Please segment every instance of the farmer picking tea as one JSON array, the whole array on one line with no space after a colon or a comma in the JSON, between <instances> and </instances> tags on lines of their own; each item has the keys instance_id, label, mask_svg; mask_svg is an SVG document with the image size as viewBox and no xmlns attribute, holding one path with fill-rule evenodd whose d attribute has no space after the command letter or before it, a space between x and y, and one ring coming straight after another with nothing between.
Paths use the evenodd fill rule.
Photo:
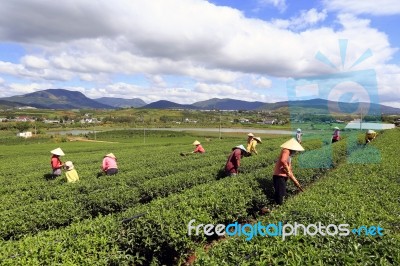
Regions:
<instances>
[{"instance_id":1,"label":"farmer picking tea","mask_svg":"<svg viewBox=\"0 0 400 266\"><path fill-rule=\"evenodd\" d=\"M301 144L302 142L302 136L303 134L300 128L299 127L296 131L296 133L295 137L298 143Z\"/></svg>"},{"instance_id":2,"label":"farmer picking tea","mask_svg":"<svg viewBox=\"0 0 400 266\"><path fill-rule=\"evenodd\" d=\"M187 156L193 154L203 154L205 153L205 149L202 147L201 143L197 140L196 140L191 144L195 146L195 149L191 152L181 152L180 155L183 156Z\"/></svg>"},{"instance_id":3,"label":"farmer picking tea","mask_svg":"<svg viewBox=\"0 0 400 266\"><path fill-rule=\"evenodd\" d=\"M231 153L229 156L225 166L225 172L227 176L234 176L238 174L239 172L240 163L241 159L243 156L247 156L248 154L244 146L242 145L240 145L233 148Z\"/></svg>"},{"instance_id":4,"label":"farmer picking tea","mask_svg":"<svg viewBox=\"0 0 400 266\"><path fill-rule=\"evenodd\" d=\"M72 162L73 161L67 161L66 163L65 161L64 167L66 170L65 174L68 183L73 183L79 180L79 177L77 171L76 171L74 166Z\"/></svg>"},{"instance_id":5,"label":"farmer picking tea","mask_svg":"<svg viewBox=\"0 0 400 266\"><path fill-rule=\"evenodd\" d=\"M377 134L374 130L368 130L365 137L366 144L367 144L372 141L376 138Z\"/></svg>"},{"instance_id":6,"label":"farmer picking tea","mask_svg":"<svg viewBox=\"0 0 400 266\"><path fill-rule=\"evenodd\" d=\"M340 140L340 129L338 127L334 127L334 131L332 137L332 143L336 142Z\"/></svg>"},{"instance_id":7,"label":"farmer picking tea","mask_svg":"<svg viewBox=\"0 0 400 266\"><path fill-rule=\"evenodd\" d=\"M118 173L117 159L115 155L112 153L108 153L110 154L105 155L103 159L102 165L101 167L102 171L108 175L114 175Z\"/></svg>"},{"instance_id":8,"label":"farmer picking tea","mask_svg":"<svg viewBox=\"0 0 400 266\"><path fill-rule=\"evenodd\" d=\"M257 144L262 142L260 137L256 137L251 133L249 133L253 136L247 135L249 136L248 138L247 149L246 149L249 155L253 154L254 152L257 156L258 154L258 153L256 149Z\"/></svg>"},{"instance_id":9,"label":"farmer picking tea","mask_svg":"<svg viewBox=\"0 0 400 266\"><path fill-rule=\"evenodd\" d=\"M195 147L194 151L191 153L205 153L205 149L202 146L200 142L196 140L197 141L194 141L192 145L196 146Z\"/></svg>"},{"instance_id":10,"label":"farmer picking tea","mask_svg":"<svg viewBox=\"0 0 400 266\"><path fill-rule=\"evenodd\" d=\"M51 151L51 153L52 155L50 165L51 163L52 171L53 178L60 176L62 172L61 169L63 166L63 164L61 160L60 161L60 156L64 156L65 155L61 148L57 148Z\"/></svg>"},{"instance_id":11,"label":"farmer picking tea","mask_svg":"<svg viewBox=\"0 0 400 266\"><path fill-rule=\"evenodd\" d=\"M282 148L281 153L275 165L273 176L273 183L275 192L274 197L275 202L279 205L283 205L283 199L286 194L286 183L289 177L299 189L300 191L304 191L298 181L293 174L291 164L291 160L296 151L304 151L304 148L293 138L288 141L284 143L280 146Z\"/></svg>"}]
</instances>

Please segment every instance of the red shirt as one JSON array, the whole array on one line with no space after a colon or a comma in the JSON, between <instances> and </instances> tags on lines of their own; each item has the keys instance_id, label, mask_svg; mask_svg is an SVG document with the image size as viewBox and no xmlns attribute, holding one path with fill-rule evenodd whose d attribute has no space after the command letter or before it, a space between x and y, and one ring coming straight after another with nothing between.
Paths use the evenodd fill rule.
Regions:
<instances>
[{"instance_id":1,"label":"red shirt","mask_svg":"<svg viewBox=\"0 0 400 266\"><path fill-rule=\"evenodd\" d=\"M287 177L287 174L285 170L283 169L290 169L291 171L291 163L290 150L286 149L282 149L280 156L278 160L275 165L274 171L274 175Z\"/></svg>"},{"instance_id":2,"label":"red shirt","mask_svg":"<svg viewBox=\"0 0 400 266\"><path fill-rule=\"evenodd\" d=\"M59 160L59 156L53 155L51 158L51 165L52 169L58 169L62 167L62 163L60 159Z\"/></svg>"},{"instance_id":3,"label":"red shirt","mask_svg":"<svg viewBox=\"0 0 400 266\"><path fill-rule=\"evenodd\" d=\"M194 151L194 153L198 153L196 152L200 153L204 153L205 151L205 149L199 144L200 145L196 145L196 147Z\"/></svg>"},{"instance_id":4,"label":"red shirt","mask_svg":"<svg viewBox=\"0 0 400 266\"><path fill-rule=\"evenodd\" d=\"M242 155L241 156L242 152L241 149L237 148L233 150L229 156L225 167L225 171L231 173L237 173L238 169L240 165L240 162Z\"/></svg>"},{"instance_id":5,"label":"red shirt","mask_svg":"<svg viewBox=\"0 0 400 266\"><path fill-rule=\"evenodd\" d=\"M335 130L333 134L333 139L336 140L340 140L340 131L339 130Z\"/></svg>"}]
</instances>

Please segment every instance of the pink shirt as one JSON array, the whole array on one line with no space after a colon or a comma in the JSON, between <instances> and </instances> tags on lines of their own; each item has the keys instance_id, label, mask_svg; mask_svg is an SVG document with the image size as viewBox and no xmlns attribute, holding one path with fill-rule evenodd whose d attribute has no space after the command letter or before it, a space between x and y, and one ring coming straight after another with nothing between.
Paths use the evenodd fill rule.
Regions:
<instances>
[{"instance_id":1,"label":"pink shirt","mask_svg":"<svg viewBox=\"0 0 400 266\"><path fill-rule=\"evenodd\" d=\"M340 140L340 131L339 130L335 130L333 134L333 139L336 140Z\"/></svg>"},{"instance_id":2,"label":"pink shirt","mask_svg":"<svg viewBox=\"0 0 400 266\"><path fill-rule=\"evenodd\" d=\"M198 145L197 145L194 151L194 153L198 153L196 152L200 153L204 153L205 151L205 150L200 144Z\"/></svg>"},{"instance_id":3,"label":"pink shirt","mask_svg":"<svg viewBox=\"0 0 400 266\"><path fill-rule=\"evenodd\" d=\"M58 169L62 167L62 163L58 156L54 155L52 155L51 159L51 163L52 169Z\"/></svg>"},{"instance_id":4,"label":"pink shirt","mask_svg":"<svg viewBox=\"0 0 400 266\"><path fill-rule=\"evenodd\" d=\"M103 161L102 166L103 171L107 171L109 169L115 169L119 168L117 166L116 159L109 157L104 157Z\"/></svg>"}]
</instances>

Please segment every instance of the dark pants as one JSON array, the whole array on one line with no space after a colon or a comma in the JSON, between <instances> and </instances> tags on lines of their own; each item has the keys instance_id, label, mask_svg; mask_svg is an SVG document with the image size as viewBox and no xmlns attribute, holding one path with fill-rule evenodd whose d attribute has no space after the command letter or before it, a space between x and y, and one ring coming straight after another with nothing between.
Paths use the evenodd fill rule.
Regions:
<instances>
[{"instance_id":1,"label":"dark pants","mask_svg":"<svg viewBox=\"0 0 400 266\"><path fill-rule=\"evenodd\" d=\"M275 192L274 197L275 202L279 205L282 205L283 203L283 199L286 194L286 178L281 176L278 176L274 175L273 178L273 183Z\"/></svg>"},{"instance_id":2,"label":"dark pants","mask_svg":"<svg viewBox=\"0 0 400 266\"><path fill-rule=\"evenodd\" d=\"M106 173L108 175L114 175L118 173L118 169L114 168L111 168L107 170Z\"/></svg>"},{"instance_id":3,"label":"dark pants","mask_svg":"<svg viewBox=\"0 0 400 266\"><path fill-rule=\"evenodd\" d=\"M332 143L334 143L338 141L337 139L332 139Z\"/></svg>"}]
</instances>

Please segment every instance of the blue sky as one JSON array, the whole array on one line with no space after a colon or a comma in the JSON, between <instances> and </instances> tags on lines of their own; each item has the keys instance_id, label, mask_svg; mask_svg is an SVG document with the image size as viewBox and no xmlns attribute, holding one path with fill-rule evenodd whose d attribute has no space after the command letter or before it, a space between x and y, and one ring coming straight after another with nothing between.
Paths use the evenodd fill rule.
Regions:
<instances>
[{"instance_id":1,"label":"blue sky","mask_svg":"<svg viewBox=\"0 0 400 266\"><path fill-rule=\"evenodd\" d=\"M103 97L140 98L149 103L162 99L184 104L215 98L231 98L252 101L276 102L285 100L322 97L330 99L348 99L352 101L377 101L386 105L400 107L400 35L396 29L400 22L400 5L397 0L363 1L330 0L310 1L286 0L255 0L239 1L217 0L152 0L146 1L132 0L66 1L2 0L0 4L0 98L53 88L61 88L79 91L91 98ZM372 55L355 67L349 68L366 50ZM318 52L338 68L333 68L315 57ZM366 78L370 83L356 82L365 73L371 75ZM288 81L297 81L295 90L288 88ZM329 93L320 89L330 83ZM345 43L341 50L339 42ZM379 98L370 96L378 94Z\"/></svg>"}]
</instances>

